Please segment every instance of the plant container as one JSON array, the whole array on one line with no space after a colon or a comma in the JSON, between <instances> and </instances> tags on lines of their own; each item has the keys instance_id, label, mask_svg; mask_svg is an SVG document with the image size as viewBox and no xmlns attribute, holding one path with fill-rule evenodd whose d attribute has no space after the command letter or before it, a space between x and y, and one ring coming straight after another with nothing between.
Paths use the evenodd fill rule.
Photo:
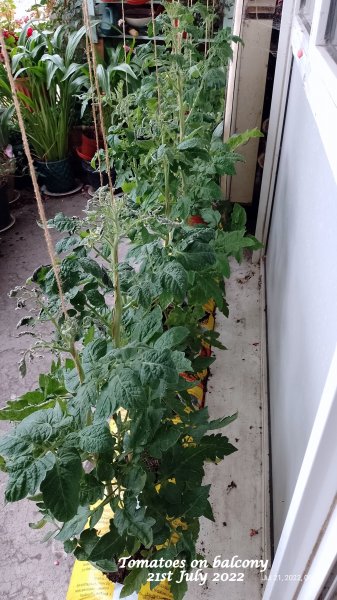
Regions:
<instances>
[{"instance_id":1,"label":"plant container","mask_svg":"<svg viewBox=\"0 0 337 600\"><path fill-rule=\"evenodd\" d=\"M69 192L75 189L77 183L74 176L69 156L65 158L57 161L45 161L37 160L35 161L40 180L46 186L46 191L56 195L58 193L63 194Z\"/></svg>"},{"instance_id":2,"label":"plant container","mask_svg":"<svg viewBox=\"0 0 337 600\"><path fill-rule=\"evenodd\" d=\"M81 162L83 171L85 175L86 182L95 192L100 186L100 171L96 170L91 166L90 161L82 160ZM108 177L106 172L102 173L103 177L103 185L108 185ZM113 173L111 173L112 178L113 180Z\"/></svg>"},{"instance_id":3,"label":"plant container","mask_svg":"<svg viewBox=\"0 0 337 600\"><path fill-rule=\"evenodd\" d=\"M193 226L201 224L206 225L205 221L204 220L200 215L192 215L187 218L187 224L191 226Z\"/></svg>"},{"instance_id":4,"label":"plant container","mask_svg":"<svg viewBox=\"0 0 337 600\"><path fill-rule=\"evenodd\" d=\"M84 160L89 161L94 157L99 148L97 146L95 132L93 129L87 129L82 133L81 140L81 145L75 150L80 158ZM103 140L99 136L99 147L103 147Z\"/></svg>"},{"instance_id":5,"label":"plant container","mask_svg":"<svg viewBox=\"0 0 337 600\"><path fill-rule=\"evenodd\" d=\"M17 192L19 191L15 189L15 176L13 175L9 175L7 182L7 186L8 190L7 192L9 205L14 203L18 200L20 196L20 192Z\"/></svg>"},{"instance_id":6,"label":"plant container","mask_svg":"<svg viewBox=\"0 0 337 600\"><path fill-rule=\"evenodd\" d=\"M4 231L9 228L13 225L15 221L14 217L10 213L8 197L8 184L6 180L0 184L0 232Z\"/></svg>"}]
</instances>

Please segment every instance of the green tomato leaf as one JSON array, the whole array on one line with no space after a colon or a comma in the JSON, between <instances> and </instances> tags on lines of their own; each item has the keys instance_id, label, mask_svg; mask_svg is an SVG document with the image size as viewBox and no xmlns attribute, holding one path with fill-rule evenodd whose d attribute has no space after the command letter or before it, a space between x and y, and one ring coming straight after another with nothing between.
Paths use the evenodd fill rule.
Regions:
<instances>
[{"instance_id":1,"label":"green tomato leaf","mask_svg":"<svg viewBox=\"0 0 337 600\"><path fill-rule=\"evenodd\" d=\"M156 335L162 332L162 312L160 308L156 307L152 311L133 327L132 332L132 336L134 340L140 342L147 343Z\"/></svg>"},{"instance_id":2,"label":"green tomato leaf","mask_svg":"<svg viewBox=\"0 0 337 600\"><path fill-rule=\"evenodd\" d=\"M91 512L89 508L84 507L80 506L78 510L77 514L71 519L64 524L60 532L56 535L55 539L63 542L79 534L83 531Z\"/></svg>"},{"instance_id":3,"label":"green tomato leaf","mask_svg":"<svg viewBox=\"0 0 337 600\"><path fill-rule=\"evenodd\" d=\"M179 301L183 300L186 293L188 281L187 273L185 269L178 261L173 261L168 263L162 272L160 280L165 294L170 293L173 297Z\"/></svg>"},{"instance_id":4,"label":"green tomato leaf","mask_svg":"<svg viewBox=\"0 0 337 600\"><path fill-rule=\"evenodd\" d=\"M157 387L158 383L162 380L168 383L172 383L173 384L178 381L178 372L173 361L172 361L169 349L160 350L152 349L142 353L140 367L140 380L143 385L149 385Z\"/></svg>"},{"instance_id":5,"label":"green tomato leaf","mask_svg":"<svg viewBox=\"0 0 337 600\"><path fill-rule=\"evenodd\" d=\"M72 519L77 512L79 503L80 483L83 471L80 457L78 453L75 449L67 448L61 449L57 457L53 468L48 473L41 485L41 490L46 507L50 510L56 519L62 522Z\"/></svg>"},{"instance_id":6,"label":"green tomato leaf","mask_svg":"<svg viewBox=\"0 0 337 600\"><path fill-rule=\"evenodd\" d=\"M131 490L136 494L140 493L143 489L145 485L147 476L145 472L140 465L132 464L127 466L126 470L124 471L122 479L122 483L124 487Z\"/></svg>"},{"instance_id":7,"label":"green tomato leaf","mask_svg":"<svg viewBox=\"0 0 337 600\"><path fill-rule=\"evenodd\" d=\"M164 425L160 427L151 443L148 447L148 451L153 457L157 458L161 458L163 452L165 452L171 447L176 444L182 433L179 427L175 426L168 426Z\"/></svg>"},{"instance_id":8,"label":"green tomato leaf","mask_svg":"<svg viewBox=\"0 0 337 600\"><path fill-rule=\"evenodd\" d=\"M55 404L56 399L50 399L46 400L43 392L36 390L37 391L28 392L22 396L15 400L8 401L6 407L0 410L0 420L20 421L35 411L46 408L52 408Z\"/></svg>"},{"instance_id":9,"label":"green tomato leaf","mask_svg":"<svg viewBox=\"0 0 337 600\"><path fill-rule=\"evenodd\" d=\"M80 505L85 506L95 504L99 500L103 498L104 490L104 485L99 481L96 478L92 473L89 473L84 475L80 485Z\"/></svg>"},{"instance_id":10,"label":"green tomato leaf","mask_svg":"<svg viewBox=\"0 0 337 600\"><path fill-rule=\"evenodd\" d=\"M195 518L203 516L213 521L214 521L214 517L212 511L208 498L211 485L203 486L195 490L189 490L183 493L181 502L184 507L187 507L184 512L183 516L187 519Z\"/></svg>"},{"instance_id":11,"label":"green tomato leaf","mask_svg":"<svg viewBox=\"0 0 337 600\"><path fill-rule=\"evenodd\" d=\"M87 452L92 453L102 453L107 452L113 448L114 444L114 439L111 434L109 427L107 423L95 423L92 425L90 425L81 430L79 437L79 444L81 449Z\"/></svg>"},{"instance_id":12,"label":"green tomato leaf","mask_svg":"<svg viewBox=\"0 0 337 600\"><path fill-rule=\"evenodd\" d=\"M226 426L237 419L238 413L233 414L233 415L217 419L209 422L208 425L207 429L210 430L214 430L225 427Z\"/></svg>"},{"instance_id":13,"label":"green tomato leaf","mask_svg":"<svg viewBox=\"0 0 337 600\"><path fill-rule=\"evenodd\" d=\"M180 345L186 340L189 335L189 331L186 327L180 326L176 326L178 327L173 327L164 332L155 342L154 347L159 350L166 349L171 349L175 348Z\"/></svg>"},{"instance_id":14,"label":"green tomato leaf","mask_svg":"<svg viewBox=\"0 0 337 600\"><path fill-rule=\"evenodd\" d=\"M178 569L175 569L173 573L172 581L170 582L170 586L171 592L174 598L174 600L183 600L187 591L187 583L185 579L182 579L182 581L180 581L181 577L180 572L182 572Z\"/></svg>"},{"instance_id":15,"label":"green tomato leaf","mask_svg":"<svg viewBox=\"0 0 337 600\"><path fill-rule=\"evenodd\" d=\"M136 498L130 498L126 497L124 503L124 508L117 507L115 514L114 523L118 530L121 536L126 532L135 537L148 549L153 544L153 533L152 529L156 519L146 516L146 508L142 507L137 508L137 502Z\"/></svg>"},{"instance_id":16,"label":"green tomato leaf","mask_svg":"<svg viewBox=\"0 0 337 600\"><path fill-rule=\"evenodd\" d=\"M129 574L128 574L123 583L123 588L120 595L120 598L126 598L134 592L139 592L140 588L146 583L148 576L148 569L144 568L133 568Z\"/></svg>"},{"instance_id":17,"label":"green tomato leaf","mask_svg":"<svg viewBox=\"0 0 337 600\"><path fill-rule=\"evenodd\" d=\"M141 406L145 401L145 394L141 383L136 373L130 367L122 367L113 372L113 376L103 389L97 403L95 415L95 420L109 418L120 406L127 409Z\"/></svg>"},{"instance_id":18,"label":"green tomato leaf","mask_svg":"<svg viewBox=\"0 0 337 600\"><path fill-rule=\"evenodd\" d=\"M108 557L112 557L119 554L123 551L125 544L125 538L119 536L117 531L113 524L111 524L111 530L100 538L91 549L88 559L94 561L104 560Z\"/></svg>"},{"instance_id":19,"label":"green tomato leaf","mask_svg":"<svg viewBox=\"0 0 337 600\"><path fill-rule=\"evenodd\" d=\"M46 475L53 467L55 463L55 455L49 452L43 457L35 460L27 456L21 456L14 462L7 462L7 469L9 473L9 478L6 489L5 496L7 501L12 502L19 500L29 495L33 495L39 488Z\"/></svg>"},{"instance_id":20,"label":"green tomato leaf","mask_svg":"<svg viewBox=\"0 0 337 600\"><path fill-rule=\"evenodd\" d=\"M263 133L255 127L254 129L248 130L242 133L232 135L226 142L227 145L232 151L238 147L247 143L250 139L263 137Z\"/></svg>"}]
</instances>

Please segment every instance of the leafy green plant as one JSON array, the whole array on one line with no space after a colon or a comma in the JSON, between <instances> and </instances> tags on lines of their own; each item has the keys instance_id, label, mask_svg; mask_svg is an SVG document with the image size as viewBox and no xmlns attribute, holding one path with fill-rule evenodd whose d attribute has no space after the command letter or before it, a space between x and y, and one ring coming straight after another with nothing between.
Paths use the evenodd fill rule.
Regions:
<instances>
[{"instance_id":1,"label":"leafy green plant","mask_svg":"<svg viewBox=\"0 0 337 600\"><path fill-rule=\"evenodd\" d=\"M74 62L74 58L85 32L84 27L71 34L64 45L65 30L60 25L53 34L49 33L36 31L27 40L25 27L19 39L17 47L12 51L12 69L18 82L24 76L27 92L19 91L18 94L20 99L28 136L36 156L41 159L50 161L59 160L67 156L69 147L69 131L72 121L75 98L75 94L80 92L87 81L84 65Z\"/></svg>"},{"instance_id":2,"label":"leafy green plant","mask_svg":"<svg viewBox=\"0 0 337 600\"><path fill-rule=\"evenodd\" d=\"M163 34L166 43L149 53L148 46L135 48L140 60L145 52L146 59L139 89L125 97L119 89L115 90L115 109L112 114L112 122L109 139L111 160L117 174L117 187L121 186L136 202L146 202L149 207L161 205L165 217L186 219L191 215L200 214L205 221L214 224L222 217L214 209L222 198L220 179L221 175L235 175L235 163L242 160L236 149L252 137L261 136L260 132L255 129L224 142L223 134L224 89L226 81L227 64L232 54L231 43L239 41L227 29L218 32L206 50L199 43L204 34L204 26L195 26L195 14L208 19L210 28L211 19L203 5L196 4L189 8L177 2L165 3L166 12L156 20L157 33Z\"/></svg>"},{"instance_id":3,"label":"leafy green plant","mask_svg":"<svg viewBox=\"0 0 337 600\"><path fill-rule=\"evenodd\" d=\"M0 413L0 418L18 422L14 431L0 442L0 452L5 458L9 479L5 495L9 502L29 497L38 502L41 515L39 527L51 522L56 537L80 560L88 560L102 570L115 571L121 557L141 551L143 557L193 560L201 515L213 519L208 499L209 487L202 484L205 460L216 462L236 450L225 436L209 433L229 424L237 415L210 422L207 409L196 411L187 389L195 383L186 381L182 372L195 373L212 362L212 358L200 359L201 342L206 340L220 346L216 333L205 330L197 319L203 313L202 304L211 293L226 312L221 272L215 270L218 259L242 253L243 247L255 247L257 243L240 229L221 233L207 227L193 228L175 222L171 245L165 248L157 242L153 228L156 218L117 199L111 206L109 193L101 194L90 203L85 221L58 215L49 224L67 235L56 243L61 256L60 271L68 307L68 319L62 314L54 276L50 266L40 267L22 289L13 292L18 298L18 306L31 308L30 299L34 299L39 312L35 321L31 312L18 323L20 327L34 326L31 332L36 339L34 350L49 349L57 355L49 374L41 375L38 388L9 403ZM116 249L126 236L134 238L136 228L143 237L145 221L153 240L130 249L128 260L116 263ZM99 537L95 526L107 503L114 512L109 533ZM45 320L53 323L55 335L46 341L38 331L41 323L45 331ZM173 585L175 597L180 598L185 590L184 583ZM146 570L135 584L137 590L148 575ZM200 288L208 280L213 282L204 291ZM109 296L114 293L114 307L110 307ZM166 549L157 547L168 542ZM83 529L89 519L89 529ZM205 265L200 276L200 265ZM100 262L93 258L94 251Z\"/></svg>"},{"instance_id":4,"label":"leafy green plant","mask_svg":"<svg viewBox=\"0 0 337 600\"><path fill-rule=\"evenodd\" d=\"M101 102L103 111L104 125L107 131L111 123L111 119L115 109L115 90L119 84L123 96L140 85L133 67L138 67L137 63L133 64L133 54L134 42L126 53L122 46L115 48L106 48L106 59L101 59L97 65L97 80L101 97L97 98L97 91L90 86L90 82L89 75L86 85L87 89L85 93L79 96L82 105L81 114L81 118L90 111L90 117L92 120L92 100L96 103Z\"/></svg>"}]
</instances>

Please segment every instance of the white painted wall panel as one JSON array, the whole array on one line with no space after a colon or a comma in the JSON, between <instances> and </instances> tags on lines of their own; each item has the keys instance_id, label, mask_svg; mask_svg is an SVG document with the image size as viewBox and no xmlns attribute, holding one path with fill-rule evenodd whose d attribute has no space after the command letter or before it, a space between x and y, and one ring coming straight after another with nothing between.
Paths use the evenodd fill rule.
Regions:
<instances>
[{"instance_id":1,"label":"white painted wall panel","mask_svg":"<svg viewBox=\"0 0 337 600\"><path fill-rule=\"evenodd\" d=\"M303 458L337 339L337 189L320 138L318 130L305 95L299 73L295 63L290 88L288 105L267 254L267 301L270 385L275 543L279 539Z\"/></svg>"}]
</instances>

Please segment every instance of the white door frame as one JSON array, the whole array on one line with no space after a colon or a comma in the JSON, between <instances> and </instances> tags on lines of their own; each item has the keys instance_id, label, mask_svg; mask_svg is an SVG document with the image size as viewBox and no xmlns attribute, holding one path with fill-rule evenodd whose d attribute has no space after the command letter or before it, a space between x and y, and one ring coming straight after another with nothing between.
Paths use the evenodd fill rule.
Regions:
<instances>
[{"instance_id":1,"label":"white door frame","mask_svg":"<svg viewBox=\"0 0 337 600\"><path fill-rule=\"evenodd\" d=\"M276 184L278 166L281 147L290 78L293 54L290 41L291 39L291 27L293 19L295 0L284 0L284 4L282 14L282 24L280 32L272 101L271 107L263 173L261 188L255 236L266 246L268 237L274 193ZM253 262L257 262L260 260L263 250L254 253Z\"/></svg>"}]
</instances>

